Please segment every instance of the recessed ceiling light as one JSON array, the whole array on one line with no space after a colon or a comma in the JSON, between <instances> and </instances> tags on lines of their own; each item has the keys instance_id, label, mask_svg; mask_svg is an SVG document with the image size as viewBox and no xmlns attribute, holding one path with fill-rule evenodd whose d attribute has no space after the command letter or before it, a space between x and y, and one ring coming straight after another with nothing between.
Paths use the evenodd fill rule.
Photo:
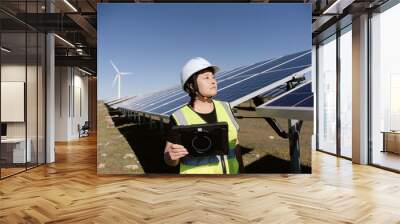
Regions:
<instances>
[{"instance_id":1,"label":"recessed ceiling light","mask_svg":"<svg viewBox=\"0 0 400 224\"><path fill-rule=\"evenodd\" d=\"M10 53L12 51L4 47L1 47L1 51L3 51L7 53Z\"/></svg>"},{"instance_id":2,"label":"recessed ceiling light","mask_svg":"<svg viewBox=\"0 0 400 224\"><path fill-rule=\"evenodd\" d=\"M67 1L69 0L64 0L64 1L73 11L78 12L78 10L69 2Z\"/></svg>"},{"instance_id":3,"label":"recessed ceiling light","mask_svg":"<svg viewBox=\"0 0 400 224\"><path fill-rule=\"evenodd\" d=\"M87 71L82 69L78 67L78 71L79 70L84 73L90 76L93 75Z\"/></svg>"},{"instance_id":4,"label":"recessed ceiling light","mask_svg":"<svg viewBox=\"0 0 400 224\"><path fill-rule=\"evenodd\" d=\"M56 34L53 35L68 45L74 48L75 48L75 45L74 45L65 39L60 36Z\"/></svg>"},{"instance_id":5,"label":"recessed ceiling light","mask_svg":"<svg viewBox=\"0 0 400 224\"><path fill-rule=\"evenodd\" d=\"M329 14L342 14L344 9L353 3L356 0L337 0L327 8L322 14L326 15Z\"/></svg>"}]
</instances>

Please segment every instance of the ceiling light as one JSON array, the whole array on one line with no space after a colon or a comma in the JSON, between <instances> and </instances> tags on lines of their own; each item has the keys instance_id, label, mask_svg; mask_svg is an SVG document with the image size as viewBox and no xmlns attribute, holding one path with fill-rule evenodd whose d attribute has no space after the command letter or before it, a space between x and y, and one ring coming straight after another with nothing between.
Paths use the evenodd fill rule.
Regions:
<instances>
[{"instance_id":1,"label":"ceiling light","mask_svg":"<svg viewBox=\"0 0 400 224\"><path fill-rule=\"evenodd\" d=\"M1 47L1 51L3 51L7 53L10 53L12 51L4 47Z\"/></svg>"},{"instance_id":2,"label":"ceiling light","mask_svg":"<svg viewBox=\"0 0 400 224\"><path fill-rule=\"evenodd\" d=\"M64 1L74 12L78 12L78 10L69 2L67 1L69 0L64 0Z\"/></svg>"},{"instance_id":3,"label":"ceiling light","mask_svg":"<svg viewBox=\"0 0 400 224\"><path fill-rule=\"evenodd\" d=\"M56 34L54 34L56 37L68 45L74 48L75 48L75 45L74 45L65 39L60 36Z\"/></svg>"},{"instance_id":4,"label":"ceiling light","mask_svg":"<svg viewBox=\"0 0 400 224\"><path fill-rule=\"evenodd\" d=\"M93 75L87 71L84 70L78 67L78 71L79 70L84 73L90 76Z\"/></svg>"},{"instance_id":5,"label":"ceiling light","mask_svg":"<svg viewBox=\"0 0 400 224\"><path fill-rule=\"evenodd\" d=\"M337 0L325 10L324 11L322 14L326 15L333 14L342 14L344 9L346 8L354 2L356 0Z\"/></svg>"}]
</instances>

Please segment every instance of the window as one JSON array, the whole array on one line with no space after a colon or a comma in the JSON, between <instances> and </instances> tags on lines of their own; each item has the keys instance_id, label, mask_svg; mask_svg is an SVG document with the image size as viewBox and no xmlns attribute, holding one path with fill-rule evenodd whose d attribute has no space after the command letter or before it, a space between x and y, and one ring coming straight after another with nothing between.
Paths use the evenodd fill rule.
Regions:
<instances>
[{"instance_id":1,"label":"window","mask_svg":"<svg viewBox=\"0 0 400 224\"><path fill-rule=\"evenodd\" d=\"M340 42L340 107L340 154L345 157L352 158L352 34L351 25L341 31Z\"/></svg>"},{"instance_id":2,"label":"window","mask_svg":"<svg viewBox=\"0 0 400 224\"><path fill-rule=\"evenodd\" d=\"M333 35L319 45L318 52L318 102L318 145L318 149L324 151L332 153L336 153L336 35Z\"/></svg>"},{"instance_id":3,"label":"window","mask_svg":"<svg viewBox=\"0 0 400 224\"><path fill-rule=\"evenodd\" d=\"M399 98L400 94L400 65L398 56L400 51L400 34L398 31L398 21L400 21L400 3L379 14L374 14L371 20L371 61L372 59L371 68L371 96L370 100L371 108L370 114L371 126L372 155L371 155L373 164L393 169L400 170L400 134L392 131L400 131L400 102Z\"/></svg>"}]
</instances>

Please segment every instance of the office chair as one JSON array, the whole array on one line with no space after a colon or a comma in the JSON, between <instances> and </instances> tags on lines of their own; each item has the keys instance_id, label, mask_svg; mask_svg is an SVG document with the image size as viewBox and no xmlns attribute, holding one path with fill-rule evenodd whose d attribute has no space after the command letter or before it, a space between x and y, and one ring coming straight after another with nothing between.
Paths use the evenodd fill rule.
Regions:
<instances>
[{"instance_id":1,"label":"office chair","mask_svg":"<svg viewBox=\"0 0 400 224\"><path fill-rule=\"evenodd\" d=\"M89 121L85 121L84 125L81 128L79 124L78 123L79 138L82 137L87 137L89 134L90 124L89 126Z\"/></svg>"}]
</instances>

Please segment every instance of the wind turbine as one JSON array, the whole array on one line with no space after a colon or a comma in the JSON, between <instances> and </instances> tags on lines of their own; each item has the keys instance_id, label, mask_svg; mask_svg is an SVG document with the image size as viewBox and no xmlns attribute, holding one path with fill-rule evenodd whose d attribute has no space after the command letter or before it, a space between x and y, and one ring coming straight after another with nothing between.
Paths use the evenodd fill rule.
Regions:
<instances>
[{"instance_id":1,"label":"wind turbine","mask_svg":"<svg viewBox=\"0 0 400 224\"><path fill-rule=\"evenodd\" d=\"M119 70L113 62L111 59L110 61L113 67L116 72L116 74L112 84L112 86L114 86L116 81L118 81L118 99L122 98L121 97L120 87L121 77L127 75L132 75L132 73L130 72L120 72Z\"/></svg>"}]
</instances>

